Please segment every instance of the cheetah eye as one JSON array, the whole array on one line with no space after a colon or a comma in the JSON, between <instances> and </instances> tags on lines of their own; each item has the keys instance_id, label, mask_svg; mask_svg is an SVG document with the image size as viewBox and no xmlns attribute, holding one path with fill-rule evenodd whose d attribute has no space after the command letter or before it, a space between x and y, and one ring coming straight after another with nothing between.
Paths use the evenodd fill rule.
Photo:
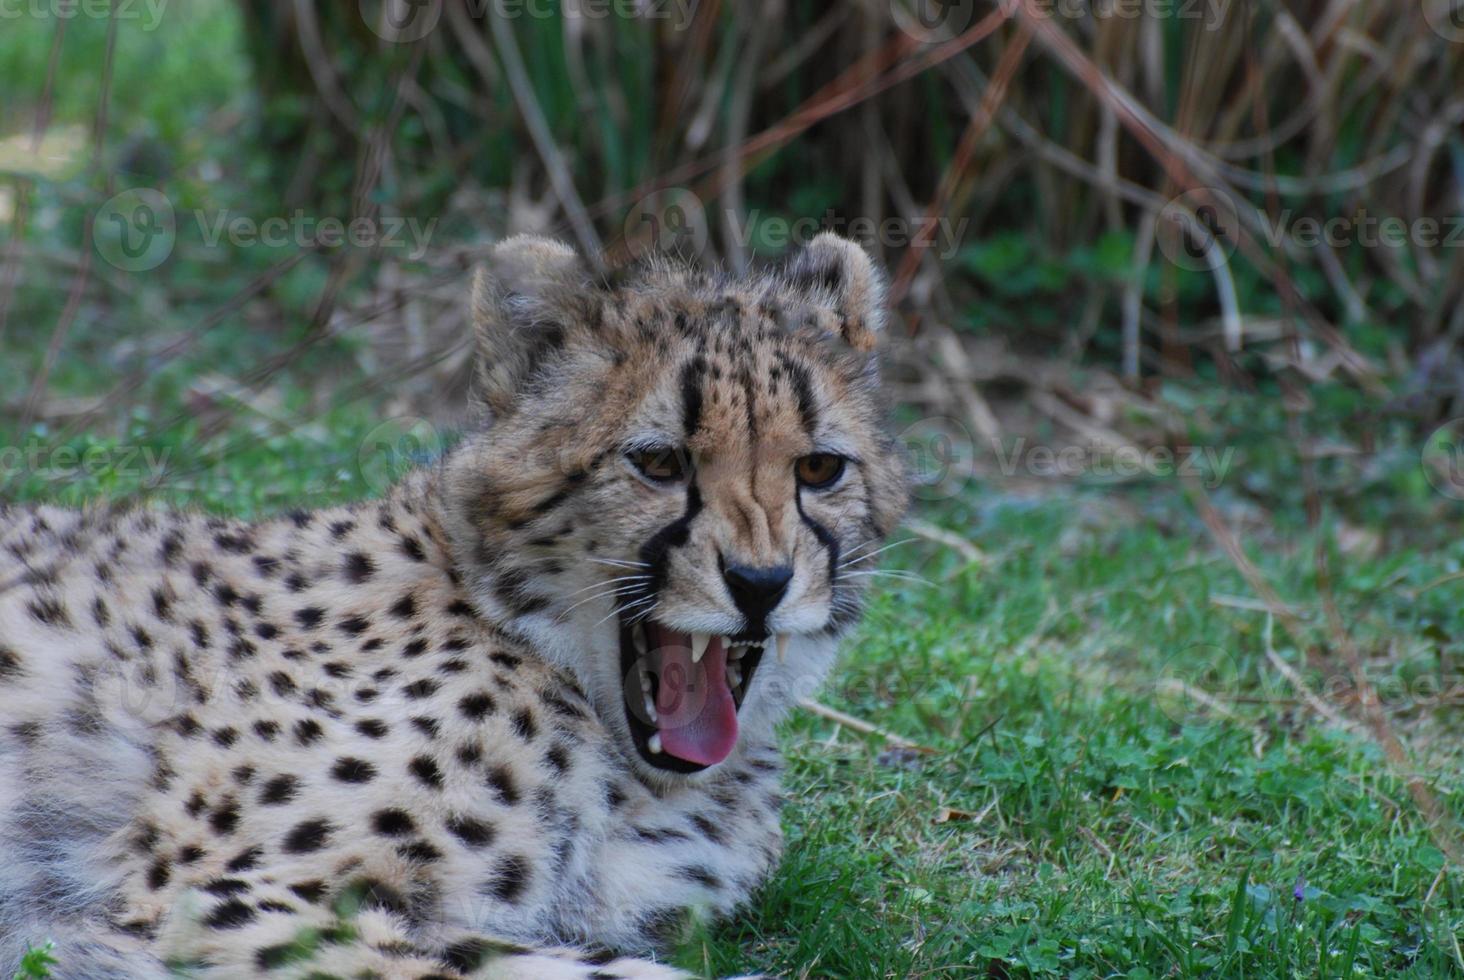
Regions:
<instances>
[{"instance_id":1,"label":"cheetah eye","mask_svg":"<svg viewBox=\"0 0 1464 980\"><path fill-rule=\"evenodd\" d=\"M796 476L801 485L810 489L820 490L832 487L844 473L847 460L842 456L826 453L815 453L800 458L795 465Z\"/></svg>"},{"instance_id":2,"label":"cheetah eye","mask_svg":"<svg viewBox=\"0 0 1464 980\"><path fill-rule=\"evenodd\" d=\"M654 447L626 452L626 457L639 472L648 479L658 483L669 483L681 481L686 476L686 467L684 453L679 449L668 447Z\"/></svg>"}]
</instances>

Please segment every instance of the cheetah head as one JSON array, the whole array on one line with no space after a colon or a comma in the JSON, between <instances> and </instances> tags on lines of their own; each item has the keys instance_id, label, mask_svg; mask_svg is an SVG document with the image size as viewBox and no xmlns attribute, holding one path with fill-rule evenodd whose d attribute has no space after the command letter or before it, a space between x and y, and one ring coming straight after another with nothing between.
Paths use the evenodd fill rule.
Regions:
<instances>
[{"instance_id":1,"label":"cheetah head","mask_svg":"<svg viewBox=\"0 0 1464 980\"><path fill-rule=\"evenodd\" d=\"M872 558L903 512L907 498L900 456L885 428L875 354L882 326L883 281L862 249L834 235L820 235L780 271L741 279L702 273L662 259L647 263L613 282L594 276L569 247L524 236L500 243L474 287L481 392L492 423L448 459L447 522L462 574L482 614L519 634L578 678L628 758L644 772L667 781L720 765L744 746L770 742L774 724L800 696L811 694L832 665L836 642L858 619Z\"/></svg>"}]
</instances>

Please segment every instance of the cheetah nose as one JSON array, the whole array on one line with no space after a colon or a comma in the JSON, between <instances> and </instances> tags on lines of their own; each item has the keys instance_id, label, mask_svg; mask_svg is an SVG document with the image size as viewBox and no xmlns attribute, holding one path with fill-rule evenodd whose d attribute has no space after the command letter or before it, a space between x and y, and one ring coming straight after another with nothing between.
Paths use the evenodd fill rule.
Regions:
<instances>
[{"instance_id":1,"label":"cheetah nose","mask_svg":"<svg viewBox=\"0 0 1464 980\"><path fill-rule=\"evenodd\" d=\"M744 565L729 565L724 568L723 575L731 595L737 607L749 621L749 630L765 632L765 620L782 599L793 576L793 569L787 565L758 568Z\"/></svg>"}]
</instances>

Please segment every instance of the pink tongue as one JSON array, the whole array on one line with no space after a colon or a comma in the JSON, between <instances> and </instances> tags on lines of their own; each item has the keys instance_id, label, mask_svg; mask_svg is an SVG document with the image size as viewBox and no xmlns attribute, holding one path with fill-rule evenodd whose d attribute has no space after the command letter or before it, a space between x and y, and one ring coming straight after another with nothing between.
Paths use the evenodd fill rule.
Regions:
<instances>
[{"instance_id":1,"label":"pink tongue","mask_svg":"<svg viewBox=\"0 0 1464 980\"><path fill-rule=\"evenodd\" d=\"M720 637L713 637L699 663L692 663L689 635L665 630L650 623L648 637L651 647L660 649L660 666L656 708L663 752L682 760L702 765L714 765L724 760L735 746L738 735L737 709L725 677L726 653Z\"/></svg>"}]
</instances>

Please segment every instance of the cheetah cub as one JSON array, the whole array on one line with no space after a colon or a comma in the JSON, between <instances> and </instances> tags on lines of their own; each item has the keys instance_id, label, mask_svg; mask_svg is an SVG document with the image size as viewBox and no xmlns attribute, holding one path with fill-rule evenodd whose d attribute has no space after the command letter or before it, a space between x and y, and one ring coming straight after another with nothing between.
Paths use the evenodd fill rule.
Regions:
<instances>
[{"instance_id":1,"label":"cheetah cub","mask_svg":"<svg viewBox=\"0 0 1464 980\"><path fill-rule=\"evenodd\" d=\"M0 974L8 975L28 944L54 941L58 977L442 977L563 978L684 976L655 961L691 917L730 915L773 870L780 851L777 721L824 676L861 609L861 567L900 518L907 496L894 442L885 430L874 353L882 326L883 280L858 246L824 234L778 272L741 280L705 274L660 260L608 284L562 244L530 237L502 242L474 287L480 394L490 423L375 501L248 524L199 514L0 508Z\"/></svg>"}]
</instances>

